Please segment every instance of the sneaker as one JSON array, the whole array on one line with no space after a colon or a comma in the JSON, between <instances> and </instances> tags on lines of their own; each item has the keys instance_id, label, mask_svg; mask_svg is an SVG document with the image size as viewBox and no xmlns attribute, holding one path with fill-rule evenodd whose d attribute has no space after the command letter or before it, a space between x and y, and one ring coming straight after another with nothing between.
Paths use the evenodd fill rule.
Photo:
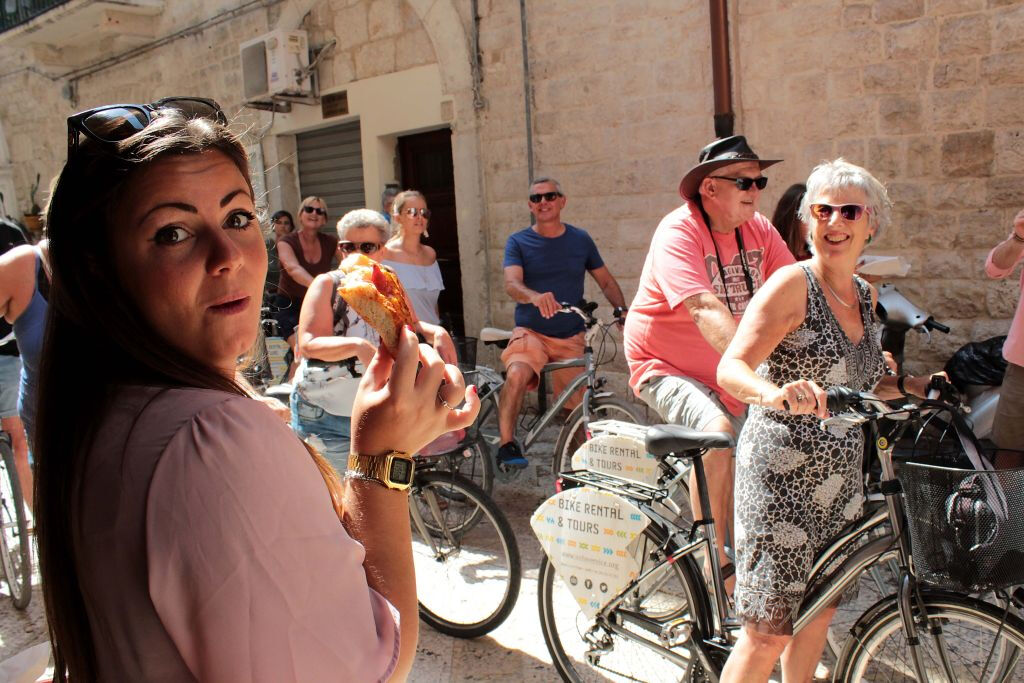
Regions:
<instances>
[{"instance_id":1,"label":"sneaker","mask_svg":"<svg viewBox=\"0 0 1024 683\"><path fill-rule=\"evenodd\" d=\"M528 461L522 453L517 443L513 441L501 445L497 454L498 467L520 469L525 469L528 465Z\"/></svg>"}]
</instances>

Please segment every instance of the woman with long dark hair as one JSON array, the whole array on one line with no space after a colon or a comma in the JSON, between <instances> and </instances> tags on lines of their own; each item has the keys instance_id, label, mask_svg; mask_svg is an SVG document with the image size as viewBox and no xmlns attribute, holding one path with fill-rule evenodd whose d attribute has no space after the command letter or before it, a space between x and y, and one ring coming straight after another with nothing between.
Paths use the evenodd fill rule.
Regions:
<instances>
[{"instance_id":1,"label":"woman with long dark hair","mask_svg":"<svg viewBox=\"0 0 1024 683\"><path fill-rule=\"evenodd\" d=\"M802 199L806 191L806 186L800 182L790 186L783 194L776 206L771 222L779 233L796 260L800 261L809 259L811 255L808 243L808 230L807 225L798 214Z\"/></svg>"},{"instance_id":2,"label":"woman with long dark hair","mask_svg":"<svg viewBox=\"0 0 1024 683\"><path fill-rule=\"evenodd\" d=\"M355 403L352 468L344 486L323 459L309 454L291 432L235 380L237 362L256 343L266 254L256 215L245 152L214 101L171 97L149 105L113 105L69 117L69 156L51 197L47 217L53 278L41 376L38 417L36 518L44 596L58 680L373 680L405 677L415 653L417 618L406 495L397 469L381 473L377 464L397 462L442 432L468 424L479 406L474 391L468 392L466 408L450 411L437 397L442 380L461 386L461 376L407 330L395 358L382 351L373 358Z\"/></svg>"}]
</instances>

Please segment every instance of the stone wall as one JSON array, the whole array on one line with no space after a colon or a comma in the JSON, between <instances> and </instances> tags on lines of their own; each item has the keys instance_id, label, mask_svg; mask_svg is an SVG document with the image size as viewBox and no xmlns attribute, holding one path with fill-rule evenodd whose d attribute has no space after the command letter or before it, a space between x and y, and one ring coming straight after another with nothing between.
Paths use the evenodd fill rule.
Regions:
<instances>
[{"instance_id":1,"label":"stone wall","mask_svg":"<svg viewBox=\"0 0 1024 683\"><path fill-rule=\"evenodd\" d=\"M469 0L281 0L76 81L72 92L38 73L49 69L37 53L0 47L0 117L9 143L21 205L37 171L47 178L58 171L65 155L64 118L71 111L107 101L146 101L171 92L201 93L218 99L244 123L266 122L266 116L241 109L238 43L277 26L308 29L312 45L338 40L319 72L324 91L431 64L440 68L444 119L452 129L468 316L473 324L511 324L512 303L504 293L500 268L506 236L530 222L525 199L528 175L524 96L532 105L534 173L559 177L569 199L564 219L590 230L629 298L634 294L650 236L662 215L678 205L677 182L713 133L708 7L704 0L527 0L530 81L524 89L519 3L506 0L479 0L479 39L485 107L475 109L469 78L469 40L474 25ZM771 180L759 207L768 215L786 185L803 179L816 162L839 155L866 166L890 186L897 220L873 251L906 255L913 269L900 288L955 329L953 334L925 346L911 339L912 367L932 366L963 341L1005 331L1017 300L1015 282L986 282L981 267L986 250L1007 231L1012 215L1024 202L1024 8L1022 0L735 0L729 4L737 132L746 133L758 152L787 159L767 173ZM243 3L233 0L168 2L154 32L164 36ZM294 173L286 154L270 151L282 163L277 176ZM586 294L604 300L591 282Z\"/></svg>"},{"instance_id":2,"label":"stone wall","mask_svg":"<svg viewBox=\"0 0 1024 683\"><path fill-rule=\"evenodd\" d=\"M982 269L987 251L1008 234L1013 216L1024 204L1024 3L1004 0L911 0L845 1L740 0L734 13L737 97L740 127L762 146L788 160L773 169L772 187L764 194L768 208L789 183L802 181L816 162L840 155L871 170L888 186L895 205L894 225L870 251L903 255L913 264L909 277L897 284L901 291L953 328L951 335L934 335L930 345L916 335L907 340L912 369L937 367L963 342L1005 333L1017 302L1018 278L996 283L985 279Z\"/></svg>"}]
</instances>

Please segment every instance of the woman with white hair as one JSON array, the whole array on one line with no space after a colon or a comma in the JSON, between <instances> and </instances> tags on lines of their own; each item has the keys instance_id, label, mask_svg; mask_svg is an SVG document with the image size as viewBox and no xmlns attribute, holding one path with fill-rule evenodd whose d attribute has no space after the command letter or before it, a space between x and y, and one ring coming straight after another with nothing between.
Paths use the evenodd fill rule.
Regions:
<instances>
[{"instance_id":1,"label":"woman with white hair","mask_svg":"<svg viewBox=\"0 0 1024 683\"><path fill-rule=\"evenodd\" d=\"M339 471L346 471L351 429L350 420L352 404L360 376L375 354L380 341L379 335L349 307L336 291L343 274L335 270L316 277L310 285L303 302L296 330L299 364L291 397L292 427L304 439L315 437L315 444ZM339 262L355 252L380 262L389 225L379 212L368 209L358 209L346 213L337 224ZM447 332L438 326L417 322L413 329L431 343L446 363L456 363L454 346ZM449 388L442 386L442 398L456 404L462 401L462 396L443 395Z\"/></svg>"},{"instance_id":2,"label":"woman with white hair","mask_svg":"<svg viewBox=\"0 0 1024 683\"><path fill-rule=\"evenodd\" d=\"M818 165L810 175L798 215L808 224L812 258L780 269L753 298L718 368L717 381L728 393L752 406L736 448L735 521L736 611L745 626L723 672L722 681L766 681L781 656L784 680L810 680L823 649L834 606L793 637L793 619L802 599L814 558L838 531L861 514L863 434L860 429L823 431L819 421L828 416L825 390L837 385L894 398L907 393L924 397L930 377L885 377L879 324L874 315L875 291L854 272L863 248L890 224L891 206L884 186L864 169L840 159Z\"/></svg>"}]
</instances>

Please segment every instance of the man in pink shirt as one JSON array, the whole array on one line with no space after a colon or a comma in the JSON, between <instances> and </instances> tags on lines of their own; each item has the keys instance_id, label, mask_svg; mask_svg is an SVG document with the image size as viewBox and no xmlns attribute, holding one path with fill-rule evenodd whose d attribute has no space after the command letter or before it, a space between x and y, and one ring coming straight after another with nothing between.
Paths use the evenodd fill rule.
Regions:
<instances>
[{"instance_id":1,"label":"man in pink shirt","mask_svg":"<svg viewBox=\"0 0 1024 683\"><path fill-rule=\"evenodd\" d=\"M761 160L750 148L744 136L733 136L714 141L701 151L697 163L682 179L679 191L685 203L662 219L653 236L638 288L625 322L624 339L632 389L666 421L702 431L738 434L746 407L723 391L715 382L718 363L734 334L739 319L757 288L777 269L795 260L769 220L755 210L767 179L760 172L781 160ZM732 449L710 451L704 459L713 516L719 529L719 555L728 576L732 574L723 547L732 519ZM695 481L691 478L691 504L696 517L700 513Z\"/></svg>"},{"instance_id":2,"label":"man in pink shirt","mask_svg":"<svg viewBox=\"0 0 1024 683\"><path fill-rule=\"evenodd\" d=\"M1018 304L1008 335L1003 347L1003 356L1008 361L993 427L992 439L1000 449L1008 449L1012 451L1024 451L1024 297ZM1003 278L1009 275L1024 257L1024 209L1015 216L1011 234L989 253L986 263L986 274L992 278ZM1004 450L999 452L996 465L1000 467L1024 467L1024 462L1019 453L1012 453ZM1024 271L1021 275L1021 289L1024 294Z\"/></svg>"}]
</instances>

